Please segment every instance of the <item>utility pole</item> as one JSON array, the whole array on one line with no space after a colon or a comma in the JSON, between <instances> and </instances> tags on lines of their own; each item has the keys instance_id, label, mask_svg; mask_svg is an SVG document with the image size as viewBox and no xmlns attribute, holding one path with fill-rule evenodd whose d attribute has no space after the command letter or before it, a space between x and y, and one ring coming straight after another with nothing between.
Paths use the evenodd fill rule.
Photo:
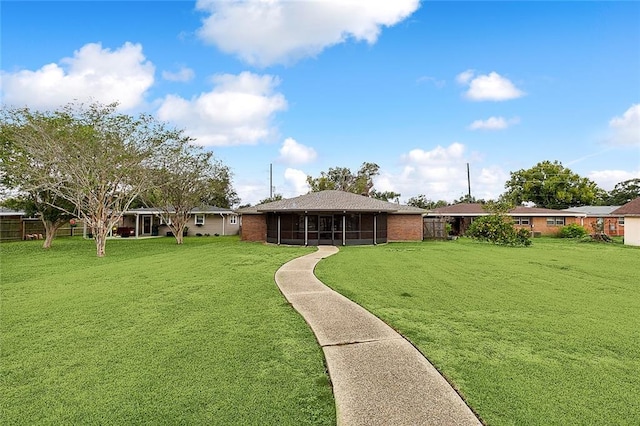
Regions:
<instances>
[{"instance_id":1,"label":"utility pole","mask_svg":"<svg viewBox=\"0 0 640 426\"><path fill-rule=\"evenodd\" d=\"M468 196L469 202L471 199L471 193L470 178L469 163L467 163L467 171L468 189Z\"/></svg>"},{"instance_id":2,"label":"utility pole","mask_svg":"<svg viewBox=\"0 0 640 426\"><path fill-rule=\"evenodd\" d=\"M273 182L272 173L273 175L272 168L272 163L270 163L270 186L269 184L270 191L269 198L272 199L273 197Z\"/></svg>"}]
</instances>

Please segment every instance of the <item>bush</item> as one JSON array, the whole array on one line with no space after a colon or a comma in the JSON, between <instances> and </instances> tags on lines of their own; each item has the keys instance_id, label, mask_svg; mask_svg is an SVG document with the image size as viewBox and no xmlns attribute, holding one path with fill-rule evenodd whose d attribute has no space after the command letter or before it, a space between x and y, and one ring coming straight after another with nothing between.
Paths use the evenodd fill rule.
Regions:
<instances>
[{"instance_id":1,"label":"bush","mask_svg":"<svg viewBox=\"0 0 640 426\"><path fill-rule=\"evenodd\" d=\"M494 214L489 216L485 216L475 219L468 229L466 235L476 240L490 242L501 245L518 246L527 246L531 245L530 232L526 229L520 229L516 230L511 219L501 214Z\"/></svg>"},{"instance_id":2,"label":"bush","mask_svg":"<svg viewBox=\"0 0 640 426\"><path fill-rule=\"evenodd\" d=\"M561 228L558 234L559 238L581 238L588 235L588 231L584 227L577 224L571 224Z\"/></svg>"}]
</instances>

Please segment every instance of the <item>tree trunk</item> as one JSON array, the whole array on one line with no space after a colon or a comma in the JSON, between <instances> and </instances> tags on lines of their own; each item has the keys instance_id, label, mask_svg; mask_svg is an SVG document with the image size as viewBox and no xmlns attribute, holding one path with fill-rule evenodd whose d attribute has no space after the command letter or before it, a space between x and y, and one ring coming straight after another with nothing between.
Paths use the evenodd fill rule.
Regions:
<instances>
[{"instance_id":1,"label":"tree trunk","mask_svg":"<svg viewBox=\"0 0 640 426\"><path fill-rule=\"evenodd\" d=\"M55 238L56 231L66 222L66 220L53 222L48 220L42 219L44 225L45 231L45 239L43 245L43 249L48 249L51 247L53 239Z\"/></svg>"},{"instance_id":2,"label":"tree trunk","mask_svg":"<svg viewBox=\"0 0 640 426\"><path fill-rule=\"evenodd\" d=\"M94 238L96 242L96 251L97 257L104 257L106 254L106 239L107 233L105 232L97 232L99 233L94 233Z\"/></svg>"}]
</instances>

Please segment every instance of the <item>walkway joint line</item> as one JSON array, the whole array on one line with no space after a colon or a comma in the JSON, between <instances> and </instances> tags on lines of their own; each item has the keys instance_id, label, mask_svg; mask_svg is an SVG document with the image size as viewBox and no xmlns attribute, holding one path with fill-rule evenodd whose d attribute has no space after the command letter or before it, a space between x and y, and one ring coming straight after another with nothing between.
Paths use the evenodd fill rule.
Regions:
<instances>
[{"instance_id":1,"label":"walkway joint line","mask_svg":"<svg viewBox=\"0 0 640 426\"><path fill-rule=\"evenodd\" d=\"M314 269L319 261L338 252L338 248L333 246L320 246L316 252L292 260L281 267L275 274L275 280L282 293L293 308L297 310L309 325L323 351L335 398L338 425L402 426L417 425L447 426L452 425L482 425L460 396L429 362L418 349L389 326L359 305L334 291L315 278Z\"/></svg>"}]
</instances>

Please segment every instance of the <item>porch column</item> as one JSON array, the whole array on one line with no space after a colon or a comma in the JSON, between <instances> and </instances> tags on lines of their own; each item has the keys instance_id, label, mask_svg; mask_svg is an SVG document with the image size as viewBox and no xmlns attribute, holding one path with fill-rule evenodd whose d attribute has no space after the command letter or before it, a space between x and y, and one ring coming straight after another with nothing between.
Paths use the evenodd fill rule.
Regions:
<instances>
[{"instance_id":1,"label":"porch column","mask_svg":"<svg viewBox=\"0 0 640 426\"><path fill-rule=\"evenodd\" d=\"M346 245L346 214L343 214L342 221L343 222L342 225L342 244L343 246Z\"/></svg>"},{"instance_id":2,"label":"porch column","mask_svg":"<svg viewBox=\"0 0 640 426\"><path fill-rule=\"evenodd\" d=\"M305 214L305 231L304 229L305 237L305 246L308 246L308 217L306 213Z\"/></svg>"},{"instance_id":3,"label":"porch column","mask_svg":"<svg viewBox=\"0 0 640 426\"><path fill-rule=\"evenodd\" d=\"M139 234L139 215L140 214L136 213L135 222L135 238L138 238Z\"/></svg>"},{"instance_id":4,"label":"porch column","mask_svg":"<svg viewBox=\"0 0 640 426\"><path fill-rule=\"evenodd\" d=\"M277 235L278 233L277 240L277 244L280 245L281 241L281 218L280 214L278 214L277 219Z\"/></svg>"},{"instance_id":5,"label":"porch column","mask_svg":"<svg viewBox=\"0 0 640 426\"><path fill-rule=\"evenodd\" d=\"M373 227L373 244L376 245L377 245L377 215L374 214Z\"/></svg>"},{"instance_id":6,"label":"porch column","mask_svg":"<svg viewBox=\"0 0 640 426\"><path fill-rule=\"evenodd\" d=\"M221 214L220 212L220 215L222 219L222 234L223 236L226 235L225 232L225 217L222 212Z\"/></svg>"}]
</instances>

